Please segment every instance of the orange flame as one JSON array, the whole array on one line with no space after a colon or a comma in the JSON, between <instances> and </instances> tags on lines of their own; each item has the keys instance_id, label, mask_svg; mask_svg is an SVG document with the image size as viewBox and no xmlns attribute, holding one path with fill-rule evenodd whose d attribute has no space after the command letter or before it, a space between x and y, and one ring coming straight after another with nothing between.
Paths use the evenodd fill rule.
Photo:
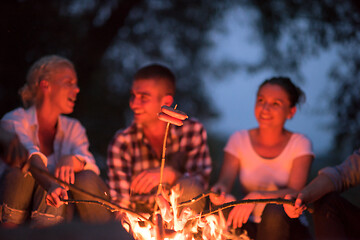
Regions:
<instances>
[{"instance_id":1,"label":"orange flame","mask_svg":"<svg viewBox=\"0 0 360 240\"><path fill-rule=\"evenodd\" d=\"M140 240L145 240L152 239L156 240L160 239L171 240L169 239L178 240L193 240L197 239L214 240L237 239L250 240L246 232L240 235L230 232L227 227L225 218L220 210L217 214L210 215L203 217L194 218L197 214L189 208L184 208L179 215L179 212L177 200L181 193L180 193L178 188L174 187L171 192L170 196L163 196L163 194L157 196L156 200L160 211L155 214L161 214L164 231L163 238L159 238L157 235L156 223L152 226L135 216L132 216L131 213L126 213L126 219L128 220L123 222L125 229L132 234L135 239Z\"/></svg>"}]
</instances>

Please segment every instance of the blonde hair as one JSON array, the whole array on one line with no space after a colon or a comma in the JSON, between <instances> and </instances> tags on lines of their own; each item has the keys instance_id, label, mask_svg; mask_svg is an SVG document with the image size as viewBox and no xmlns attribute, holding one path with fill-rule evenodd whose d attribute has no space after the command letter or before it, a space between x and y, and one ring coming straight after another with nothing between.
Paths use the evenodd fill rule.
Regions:
<instances>
[{"instance_id":1,"label":"blonde hair","mask_svg":"<svg viewBox=\"0 0 360 240\"><path fill-rule=\"evenodd\" d=\"M75 72L73 63L69 60L63 57L56 55L49 55L41 58L34 63L33 64L28 71L26 79L26 83L24 85L19 91L24 107L27 108L33 105L38 101L41 100L41 96L38 91L39 87L40 80L49 80L51 76L58 68L63 67L69 67Z\"/></svg>"}]
</instances>

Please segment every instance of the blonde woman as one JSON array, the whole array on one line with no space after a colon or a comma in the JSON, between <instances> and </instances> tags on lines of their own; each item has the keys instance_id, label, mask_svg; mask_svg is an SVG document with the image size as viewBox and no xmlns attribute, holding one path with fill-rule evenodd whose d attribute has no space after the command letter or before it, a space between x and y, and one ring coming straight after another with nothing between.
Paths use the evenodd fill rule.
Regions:
<instances>
[{"instance_id":1,"label":"blonde woman","mask_svg":"<svg viewBox=\"0 0 360 240\"><path fill-rule=\"evenodd\" d=\"M79 90L75 68L69 60L60 56L52 55L41 58L32 65L28 73L26 83L20 91L24 106L7 113L2 119L3 126L8 130L17 134L21 142L28 152L28 160L32 165L49 172L59 179L105 198L107 190L105 183L98 177L99 169L96 165L94 157L88 150L89 144L84 127L75 119L62 115L72 113ZM25 223L29 218L33 225L39 227L52 225L63 221L65 216L65 206L61 200L69 198L67 190L46 178L33 172L33 176L25 175L17 168L7 168L2 176L0 197L2 205L2 226L15 226ZM77 208L80 218L87 222L103 222L109 220L111 215L107 210L97 206L85 204L79 204ZM89 198L73 192L72 196L76 199Z\"/></svg>"}]
</instances>

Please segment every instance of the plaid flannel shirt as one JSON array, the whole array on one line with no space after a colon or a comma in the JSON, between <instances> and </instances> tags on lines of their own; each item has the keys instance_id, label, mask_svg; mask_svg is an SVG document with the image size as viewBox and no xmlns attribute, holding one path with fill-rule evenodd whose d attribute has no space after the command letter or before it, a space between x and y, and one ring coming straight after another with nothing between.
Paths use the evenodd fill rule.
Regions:
<instances>
[{"instance_id":1,"label":"plaid flannel shirt","mask_svg":"<svg viewBox=\"0 0 360 240\"><path fill-rule=\"evenodd\" d=\"M143 133L142 127L134 123L124 130L119 130L115 135L108 148L107 167L108 165L108 182L110 189L110 194L114 202L122 207L130 208L130 185L133 176L147 169L158 167L161 165L161 156L157 157L148 140ZM192 119L184 120L184 125L180 127L174 125L170 125L166 146L166 155L165 166L170 165L179 171L185 176L196 176L202 180L205 188L207 188L210 174L212 169L211 160L207 143L207 134L202 124L197 121Z\"/></svg>"}]
</instances>

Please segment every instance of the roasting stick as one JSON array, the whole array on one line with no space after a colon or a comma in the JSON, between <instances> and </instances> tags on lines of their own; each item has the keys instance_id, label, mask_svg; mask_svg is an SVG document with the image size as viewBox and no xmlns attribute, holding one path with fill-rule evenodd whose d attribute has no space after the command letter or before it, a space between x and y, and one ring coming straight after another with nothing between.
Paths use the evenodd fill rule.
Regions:
<instances>
[{"instance_id":1,"label":"roasting stick","mask_svg":"<svg viewBox=\"0 0 360 240\"><path fill-rule=\"evenodd\" d=\"M234 201L218 206L216 209L211 211L210 210L202 212L201 216L206 216L224 209L238 205L243 204L266 203L283 204L287 204L294 205L296 200L292 199L292 200L280 198L273 198L271 199L250 199ZM187 201L186 201L179 203L177 207L180 207L191 204L200 200L205 197L209 196L211 194L219 194L217 193L209 190ZM314 211L312 207L313 206L307 206L307 210L311 213Z\"/></svg>"},{"instance_id":2,"label":"roasting stick","mask_svg":"<svg viewBox=\"0 0 360 240\"><path fill-rule=\"evenodd\" d=\"M226 203L221 205L215 209L213 210L204 211L201 216L205 216L219 211L227 208L232 207L243 204L256 204L263 203L272 204L270 203L277 204L287 204L294 205L295 201L296 200L292 200L280 198L273 198L269 199L252 199L238 200Z\"/></svg>"},{"instance_id":3,"label":"roasting stick","mask_svg":"<svg viewBox=\"0 0 360 240\"><path fill-rule=\"evenodd\" d=\"M204 217L212 214L225 209L228 208L243 204L256 204L261 203L272 204L270 203L277 204L287 204L294 205L296 200L292 199L292 200L280 198L272 198L270 199L252 199L240 200L229 202L219 206L213 210L208 210L203 212L197 216L189 219L190 220L195 219L199 217ZM311 213L313 212L313 208L309 206L307 206L307 210Z\"/></svg>"},{"instance_id":4,"label":"roasting stick","mask_svg":"<svg viewBox=\"0 0 360 240\"><path fill-rule=\"evenodd\" d=\"M182 202L177 205L178 208L183 206L191 204L200 200L205 197L209 196L211 194L218 194L212 191L208 190L208 191L203 192L205 193L200 194L193 198L189 200Z\"/></svg>"},{"instance_id":5,"label":"roasting stick","mask_svg":"<svg viewBox=\"0 0 360 240\"><path fill-rule=\"evenodd\" d=\"M160 170L160 181L158 186L157 195L159 195L160 194L162 189L163 173L164 168L165 164L166 145L167 139L170 123L171 122L167 122L166 127L165 134L163 142L162 153L161 165ZM157 202L155 200L154 210L154 214L157 210ZM175 110L177 107L177 103L174 108Z\"/></svg>"},{"instance_id":6,"label":"roasting stick","mask_svg":"<svg viewBox=\"0 0 360 240\"><path fill-rule=\"evenodd\" d=\"M171 122L167 122L165 133L164 140L163 139L162 156L161 162L160 175L160 180L157 192L157 194L160 194L162 188L163 172L165 163L166 145L167 139L170 123ZM178 108L177 107L177 105L175 105L174 109Z\"/></svg>"},{"instance_id":7,"label":"roasting stick","mask_svg":"<svg viewBox=\"0 0 360 240\"><path fill-rule=\"evenodd\" d=\"M224 204L219 206L218 208L222 207L222 209L223 209L237 205L242 204L261 203L268 203L285 204L289 204L294 205L295 201L296 200L291 200L279 198L275 198L277 199L251 199L235 201L227 203ZM200 200L205 197L209 196L211 194L217 194L218 196L218 193L211 191L207 191L189 200L179 203L177 207L180 207L191 204ZM220 210L216 210L215 212L218 211Z\"/></svg>"},{"instance_id":8,"label":"roasting stick","mask_svg":"<svg viewBox=\"0 0 360 240\"><path fill-rule=\"evenodd\" d=\"M165 163L166 143L169 129L170 123L171 122L167 122L165 132L163 143L162 152L161 164L160 171L160 179L156 195L158 195L160 194L162 190L163 172ZM156 225L155 223L156 233L156 238L157 240L161 240L164 239L164 232L163 221L160 213L156 214L157 208L157 201L155 201L154 209L155 219ZM174 109L176 109L177 105L175 105Z\"/></svg>"},{"instance_id":9,"label":"roasting stick","mask_svg":"<svg viewBox=\"0 0 360 240\"><path fill-rule=\"evenodd\" d=\"M146 218L140 214L130 209L121 207L107 200L90 193L65 182L55 177L48 172L41 169L35 166L31 165L30 166L30 172L36 172L39 174L45 175L46 176L62 186L66 187L70 190L74 192L81 193L96 199L97 200L78 200L68 199L70 200L60 199L64 202L73 203L85 203L98 204L105 207L112 212L118 211L122 211L130 213L136 216L142 220L148 223L152 226L154 226L154 224Z\"/></svg>"}]
</instances>

